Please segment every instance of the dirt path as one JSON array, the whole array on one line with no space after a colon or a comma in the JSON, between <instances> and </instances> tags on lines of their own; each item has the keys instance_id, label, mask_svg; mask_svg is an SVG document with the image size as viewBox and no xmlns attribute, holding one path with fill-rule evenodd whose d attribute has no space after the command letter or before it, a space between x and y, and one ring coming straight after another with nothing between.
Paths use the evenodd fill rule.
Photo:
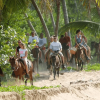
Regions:
<instances>
[{"instance_id":1,"label":"dirt path","mask_svg":"<svg viewBox=\"0 0 100 100\"><path fill-rule=\"evenodd\" d=\"M52 78L51 76L49 79L49 71L47 71L45 65L43 70L43 66L40 68L41 72L39 73L40 75L41 76L34 81L34 86L42 87L45 86L55 86L59 85L61 86L60 88L56 88L50 89L41 90L35 91L37 90L32 90L26 91L25 100L100 100L100 71L95 71L87 72L83 71L79 72L68 72L66 71L62 76L60 73L60 77L55 80L51 80ZM15 95L16 94L13 95L9 93L0 93L0 100L15 100L20 100L18 96L16 95L18 97L15 98ZM14 98L16 99L11 99Z\"/></svg>"}]
</instances>

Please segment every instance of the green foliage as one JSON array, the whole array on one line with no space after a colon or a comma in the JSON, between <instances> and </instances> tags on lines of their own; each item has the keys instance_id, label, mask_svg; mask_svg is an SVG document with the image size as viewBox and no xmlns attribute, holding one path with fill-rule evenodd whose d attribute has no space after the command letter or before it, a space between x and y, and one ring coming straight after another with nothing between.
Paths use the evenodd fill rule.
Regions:
<instances>
[{"instance_id":1,"label":"green foliage","mask_svg":"<svg viewBox=\"0 0 100 100\"><path fill-rule=\"evenodd\" d=\"M96 63L94 64L89 64L86 66L84 66L85 71L96 71L100 70L100 64Z\"/></svg>"},{"instance_id":2,"label":"green foliage","mask_svg":"<svg viewBox=\"0 0 100 100\"><path fill-rule=\"evenodd\" d=\"M84 30L90 31L91 34L95 35L95 34L98 29L99 32L99 26L100 28L99 24L91 21L78 21L76 22L72 22L64 26L59 30L59 34L63 34L70 29L71 30L82 29L86 29ZM96 34L97 35L99 36L99 33Z\"/></svg>"}]
</instances>

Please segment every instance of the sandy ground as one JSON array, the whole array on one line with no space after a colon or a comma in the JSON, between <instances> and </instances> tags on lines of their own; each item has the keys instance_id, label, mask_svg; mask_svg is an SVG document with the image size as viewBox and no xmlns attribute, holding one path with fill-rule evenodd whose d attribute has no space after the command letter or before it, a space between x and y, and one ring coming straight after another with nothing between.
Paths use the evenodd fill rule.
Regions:
<instances>
[{"instance_id":1,"label":"sandy ground","mask_svg":"<svg viewBox=\"0 0 100 100\"><path fill-rule=\"evenodd\" d=\"M62 87L58 88L49 89L41 90L36 91L38 90L25 91L26 93L25 97L26 99L24 100L100 100L100 71L95 71L87 72L83 71L77 72L70 71L72 72L65 71L63 75L60 74L59 78L56 77L56 80L52 80L53 78L53 76L50 76L49 78L49 72L50 71L46 70L46 66L45 68L44 65L40 67L39 70L40 77L36 78L34 78L35 82L34 80L34 86L40 86L38 87L47 86L55 86L59 85ZM8 92L9 93L4 92L2 93L0 93L0 100L20 100L20 98L17 94ZM29 82L28 85L30 85Z\"/></svg>"}]
</instances>

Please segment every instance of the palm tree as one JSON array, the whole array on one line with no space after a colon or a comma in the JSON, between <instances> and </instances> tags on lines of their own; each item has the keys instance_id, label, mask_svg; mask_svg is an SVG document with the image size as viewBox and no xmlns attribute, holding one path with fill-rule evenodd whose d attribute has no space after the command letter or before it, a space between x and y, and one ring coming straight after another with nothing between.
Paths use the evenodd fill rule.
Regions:
<instances>
[{"instance_id":1,"label":"palm tree","mask_svg":"<svg viewBox=\"0 0 100 100\"><path fill-rule=\"evenodd\" d=\"M28 18L28 17L27 13L24 13L25 17L27 18L27 22L31 30L35 32L35 35L37 35L37 34L31 22Z\"/></svg>"}]
</instances>

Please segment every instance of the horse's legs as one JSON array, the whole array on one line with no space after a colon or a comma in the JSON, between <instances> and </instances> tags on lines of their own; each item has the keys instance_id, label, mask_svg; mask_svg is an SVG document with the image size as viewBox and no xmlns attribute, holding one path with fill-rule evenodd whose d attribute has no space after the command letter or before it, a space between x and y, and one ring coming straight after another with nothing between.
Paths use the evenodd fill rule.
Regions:
<instances>
[{"instance_id":1,"label":"horse's legs","mask_svg":"<svg viewBox=\"0 0 100 100\"><path fill-rule=\"evenodd\" d=\"M33 81L32 72L28 73L30 74L30 84L33 85Z\"/></svg>"},{"instance_id":2,"label":"horse's legs","mask_svg":"<svg viewBox=\"0 0 100 100\"><path fill-rule=\"evenodd\" d=\"M37 61L37 72L39 75L38 68L38 58Z\"/></svg>"},{"instance_id":3,"label":"horse's legs","mask_svg":"<svg viewBox=\"0 0 100 100\"><path fill-rule=\"evenodd\" d=\"M57 72L58 78L59 76L59 69L58 67Z\"/></svg>"},{"instance_id":4,"label":"horse's legs","mask_svg":"<svg viewBox=\"0 0 100 100\"><path fill-rule=\"evenodd\" d=\"M53 71L54 75L54 79L55 81L56 70L54 66Z\"/></svg>"},{"instance_id":5,"label":"horse's legs","mask_svg":"<svg viewBox=\"0 0 100 100\"><path fill-rule=\"evenodd\" d=\"M27 86L27 79L28 81L27 77L25 81L25 86Z\"/></svg>"},{"instance_id":6,"label":"horse's legs","mask_svg":"<svg viewBox=\"0 0 100 100\"><path fill-rule=\"evenodd\" d=\"M1 76L0 78L0 87L1 85Z\"/></svg>"}]
</instances>

